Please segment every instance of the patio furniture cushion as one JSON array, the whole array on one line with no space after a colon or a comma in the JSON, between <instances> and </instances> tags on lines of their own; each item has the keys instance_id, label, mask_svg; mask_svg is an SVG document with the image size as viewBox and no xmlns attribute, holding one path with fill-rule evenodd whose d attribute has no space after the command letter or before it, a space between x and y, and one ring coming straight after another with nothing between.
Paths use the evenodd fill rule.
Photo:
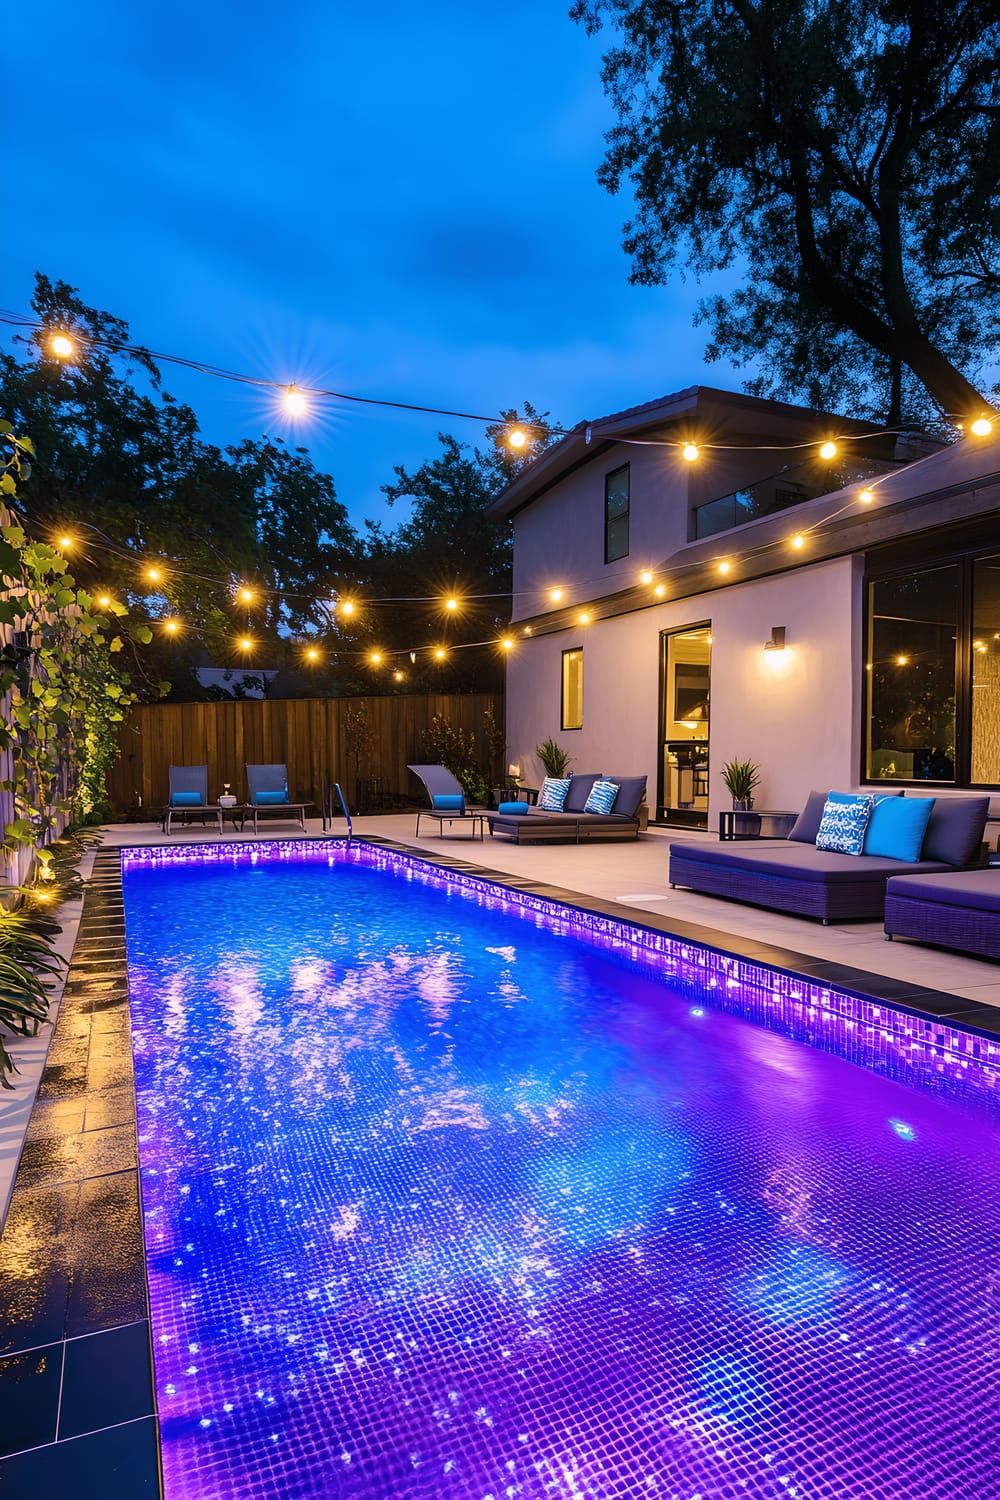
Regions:
<instances>
[{"instance_id":1,"label":"patio furniture cushion","mask_svg":"<svg viewBox=\"0 0 1000 1500\"><path fill-rule=\"evenodd\" d=\"M635 817L646 791L647 776L618 777L619 788L611 810L617 816Z\"/></svg>"},{"instance_id":2,"label":"patio furniture cushion","mask_svg":"<svg viewBox=\"0 0 1000 1500\"><path fill-rule=\"evenodd\" d=\"M867 856L883 856L915 863L920 859L927 825L935 802L935 798L907 798L888 796L877 797L864 837L863 853Z\"/></svg>"},{"instance_id":3,"label":"patio furniture cushion","mask_svg":"<svg viewBox=\"0 0 1000 1500\"><path fill-rule=\"evenodd\" d=\"M815 845L825 804L829 794L821 791L813 790L809 793L805 806L787 836L789 840ZM884 797L902 797L902 788L888 792L876 794L876 802Z\"/></svg>"},{"instance_id":4,"label":"patio furniture cushion","mask_svg":"<svg viewBox=\"0 0 1000 1500\"><path fill-rule=\"evenodd\" d=\"M817 849L857 856L862 854L865 833L874 807L874 797L870 796L839 793L831 791L826 800L816 840Z\"/></svg>"},{"instance_id":5,"label":"patio furniture cushion","mask_svg":"<svg viewBox=\"0 0 1000 1500\"><path fill-rule=\"evenodd\" d=\"M609 814L612 810L613 805L619 789L619 783L599 778L594 783L583 809L585 813Z\"/></svg>"},{"instance_id":6,"label":"patio furniture cushion","mask_svg":"<svg viewBox=\"0 0 1000 1500\"><path fill-rule=\"evenodd\" d=\"M288 800L286 791L255 791L253 799L254 804L259 806L268 805L281 805L286 804Z\"/></svg>"},{"instance_id":7,"label":"patio furniture cushion","mask_svg":"<svg viewBox=\"0 0 1000 1500\"><path fill-rule=\"evenodd\" d=\"M546 777L543 782L537 805L540 810L555 812L562 811L569 791L571 778L554 778Z\"/></svg>"},{"instance_id":8,"label":"patio furniture cushion","mask_svg":"<svg viewBox=\"0 0 1000 1500\"><path fill-rule=\"evenodd\" d=\"M171 794L170 801L171 807L199 807L205 805L202 794L197 791L176 791Z\"/></svg>"},{"instance_id":9,"label":"patio furniture cushion","mask_svg":"<svg viewBox=\"0 0 1000 1500\"><path fill-rule=\"evenodd\" d=\"M563 809L567 812L581 813L585 810L587 801L594 785L601 777L601 773L571 774L569 787Z\"/></svg>"},{"instance_id":10,"label":"patio furniture cushion","mask_svg":"<svg viewBox=\"0 0 1000 1500\"><path fill-rule=\"evenodd\" d=\"M922 858L946 863L958 867L971 864L977 857L983 838L989 807L989 796L977 797L937 797L931 812L922 848Z\"/></svg>"},{"instance_id":11,"label":"patio furniture cushion","mask_svg":"<svg viewBox=\"0 0 1000 1500\"><path fill-rule=\"evenodd\" d=\"M502 815L515 816L521 816L527 814L529 804L525 801L510 801L506 802L502 802L498 805L497 812Z\"/></svg>"},{"instance_id":12,"label":"patio furniture cushion","mask_svg":"<svg viewBox=\"0 0 1000 1500\"><path fill-rule=\"evenodd\" d=\"M435 811L452 811L461 812L464 808L465 802L463 794L452 794L435 794L432 798L432 805Z\"/></svg>"},{"instance_id":13,"label":"patio furniture cushion","mask_svg":"<svg viewBox=\"0 0 1000 1500\"><path fill-rule=\"evenodd\" d=\"M875 877L901 874L901 860L878 856L857 857L785 840L753 842L733 848L731 844L671 844L671 851L682 851L685 858L721 868L733 868L750 875L779 875L786 879L826 885L852 884L864 875ZM930 872L947 870L944 863L922 860L919 867ZM907 866L907 874L912 873L916 867Z\"/></svg>"},{"instance_id":14,"label":"patio furniture cushion","mask_svg":"<svg viewBox=\"0 0 1000 1500\"><path fill-rule=\"evenodd\" d=\"M887 886L887 897L905 897L909 900L984 911L1000 913L1000 869L994 868L919 875L896 875Z\"/></svg>"}]
</instances>

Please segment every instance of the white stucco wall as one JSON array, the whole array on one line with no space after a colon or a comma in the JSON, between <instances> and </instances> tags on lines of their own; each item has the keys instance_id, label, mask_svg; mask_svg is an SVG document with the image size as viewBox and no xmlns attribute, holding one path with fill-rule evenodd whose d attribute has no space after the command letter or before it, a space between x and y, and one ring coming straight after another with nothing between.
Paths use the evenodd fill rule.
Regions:
<instances>
[{"instance_id":1,"label":"white stucco wall","mask_svg":"<svg viewBox=\"0 0 1000 1500\"><path fill-rule=\"evenodd\" d=\"M648 775L648 805L655 805L658 755L660 633L710 621L712 629L710 827L730 803L718 771L730 758L753 759L763 770L757 805L793 809L802 806L811 787L850 789L858 785L862 647L861 632L861 558L846 558L826 562L556 634L523 639L508 666L507 709L509 759L520 764L525 782L537 784L542 772L533 748L549 735L570 752L573 770ZM579 732L560 729L561 658L563 650L582 646L584 653L584 726ZM774 625L786 626L787 648L784 653L763 651Z\"/></svg>"}]
</instances>

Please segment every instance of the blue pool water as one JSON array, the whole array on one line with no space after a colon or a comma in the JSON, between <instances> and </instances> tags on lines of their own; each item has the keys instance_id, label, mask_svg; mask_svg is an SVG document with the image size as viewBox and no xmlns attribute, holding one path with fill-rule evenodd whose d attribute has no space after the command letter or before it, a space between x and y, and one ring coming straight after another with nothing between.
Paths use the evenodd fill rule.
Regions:
<instances>
[{"instance_id":1,"label":"blue pool water","mask_svg":"<svg viewBox=\"0 0 1000 1500\"><path fill-rule=\"evenodd\" d=\"M660 1496L662 1500L982 1500L998 1494L998 1050L990 1042L599 917L591 917L364 846L311 844L130 852L125 887L143 1193L166 1500L316 1497L471 1500Z\"/></svg>"}]
</instances>

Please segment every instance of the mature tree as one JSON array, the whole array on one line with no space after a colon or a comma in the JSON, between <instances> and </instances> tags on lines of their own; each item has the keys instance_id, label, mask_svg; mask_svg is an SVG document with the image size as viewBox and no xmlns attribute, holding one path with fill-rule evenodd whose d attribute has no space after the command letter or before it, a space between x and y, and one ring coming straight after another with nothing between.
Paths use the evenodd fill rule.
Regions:
<instances>
[{"instance_id":1,"label":"mature tree","mask_svg":"<svg viewBox=\"0 0 1000 1500\"><path fill-rule=\"evenodd\" d=\"M304 450L289 451L266 439L222 450L202 440L194 412L162 391L159 370L148 353L130 348L127 324L82 302L74 288L39 275L32 306L41 327L25 338L27 360L0 355L0 411L34 442L37 461L17 500L27 526L46 541L64 531L73 538L73 571L84 584L107 589L153 620L177 613L189 628L170 640L160 636L143 658L148 679L170 678L178 694L197 692L192 672L206 650L218 665L237 666L234 632L247 626L247 608L234 597L238 583L257 585L249 623L269 654L251 665L275 665L286 649L288 632L324 628L330 619L316 599L329 597L359 542L329 476L316 471ZM71 331L78 353L64 362L51 353L51 334L59 329ZM161 566L162 578L150 584L140 565L151 561Z\"/></svg>"},{"instance_id":2,"label":"mature tree","mask_svg":"<svg viewBox=\"0 0 1000 1500\"><path fill-rule=\"evenodd\" d=\"M365 566L368 595L396 603L370 607L360 628L369 643L405 653L401 661L386 662L384 672L403 669L407 688L438 686L462 690L495 687L503 679L500 651L462 649L466 643L499 641L510 616L512 542L509 522L492 519L485 512L486 504L554 438L548 417L526 402L523 415L509 410L487 432L489 447L471 449L449 434L439 434L440 453L411 472L397 464L395 481L381 487L390 505L408 501L412 513L394 532L369 522ZM511 448L508 437L519 428L527 440L521 448ZM450 648L444 662L435 662L432 649L442 645ZM444 602L454 596L460 607L451 613ZM418 658L414 664L405 659L411 649Z\"/></svg>"},{"instance_id":3,"label":"mature tree","mask_svg":"<svg viewBox=\"0 0 1000 1500\"><path fill-rule=\"evenodd\" d=\"M708 353L742 362L761 355L770 372L751 385L760 393L805 397L811 404L869 411L892 423L910 414L921 385L945 415L965 415L984 406L975 384L1000 341L1000 10L993 0L626 0L576 0L571 14L594 33L606 16L621 38L604 57L604 84L618 115L598 177L612 193L630 181L637 206L623 239L638 284L662 284L676 267L702 275L746 261L746 281L733 293L703 302L700 315L713 331Z\"/></svg>"}]
</instances>

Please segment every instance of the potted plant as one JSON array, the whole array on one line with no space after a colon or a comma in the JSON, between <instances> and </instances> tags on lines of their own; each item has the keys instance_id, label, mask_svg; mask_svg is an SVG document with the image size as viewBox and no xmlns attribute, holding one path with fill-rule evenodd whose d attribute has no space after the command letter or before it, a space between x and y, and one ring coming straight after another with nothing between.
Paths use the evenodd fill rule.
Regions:
<instances>
[{"instance_id":1,"label":"potted plant","mask_svg":"<svg viewBox=\"0 0 1000 1500\"><path fill-rule=\"evenodd\" d=\"M732 797L732 805L734 810L748 811L753 807L753 793L760 782L759 766L748 760L742 761L733 759L723 766L721 774L727 789Z\"/></svg>"},{"instance_id":2,"label":"potted plant","mask_svg":"<svg viewBox=\"0 0 1000 1500\"><path fill-rule=\"evenodd\" d=\"M567 752L555 743L550 737L536 747L536 754L547 775L554 778L560 778L565 776L570 757Z\"/></svg>"}]
</instances>

